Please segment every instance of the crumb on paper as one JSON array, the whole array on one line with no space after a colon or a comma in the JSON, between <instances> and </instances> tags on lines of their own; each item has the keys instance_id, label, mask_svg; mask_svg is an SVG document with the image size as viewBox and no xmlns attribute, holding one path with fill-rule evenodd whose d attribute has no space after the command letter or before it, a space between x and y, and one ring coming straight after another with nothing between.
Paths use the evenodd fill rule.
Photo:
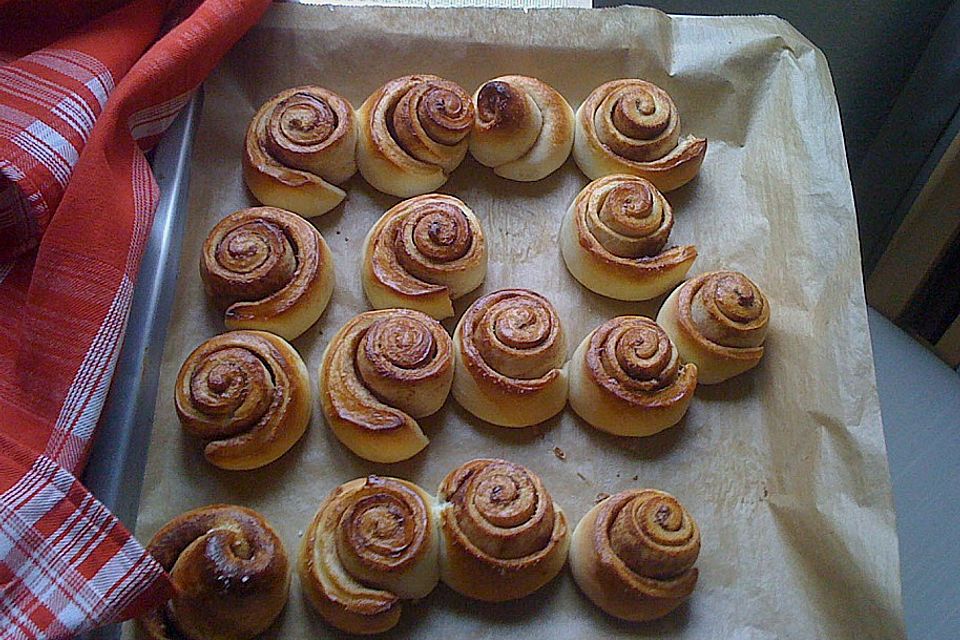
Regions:
<instances>
[{"instance_id":1,"label":"crumb on paper","mask_svg":"<svg viewBox=\"0 0 960 640\"><path fill-rule=\"evenodd\" d=\"M303 536L303 530L298 530L297 534L298 538Z\"/></svg>"},{"instance_id":2,"label":"crumb on paper","mask_svg":"<svg viewBox=\"0 0 960 640\"><path fill-rule=\"evenodd\" d=\"M631 480L635 482L638 481L639 477L638 475L634 475Z\"/></svg>"},{"instance_id":3,"label":"crumb on paper","mask_svg":"<svg viewBox=\"0 0 960 640\"><path fill-rule=\"evenodd\" d=\"M560 447L556 446L553 448L553 452L556 457L561 460L565 460L566 456L565 452L560 448Z\"/></svg>"},{"instance_id":4,"label":"crumb on paper","mask_svg":"<svg viewBox=\"0 0 960 640\"><path fill-rule=\"evenodd\" d=\"M576 474L581 480L588 484L590 484L590 483L587 479L582 473L578 471Z\"/></svg>"},{"instance_id":5,"label":"crumb on paper","mask_svg":"<svg viewBox=\"0 0 960 640\"><path fill-rule=\"evenodd\" d=\"M598 504L604 500L610 497L610 494L605 492L599 492L596 497L595 502L595 504Z\"/></svg>"}]
</instances>

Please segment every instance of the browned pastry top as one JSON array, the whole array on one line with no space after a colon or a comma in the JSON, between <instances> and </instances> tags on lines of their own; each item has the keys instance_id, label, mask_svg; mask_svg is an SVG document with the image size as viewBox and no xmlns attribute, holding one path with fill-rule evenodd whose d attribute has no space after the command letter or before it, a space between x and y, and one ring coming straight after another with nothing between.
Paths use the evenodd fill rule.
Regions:
<instances>
[{"instance_id":1,"label":"browned pastry top","mask_svg":"<svg viewBox=\"0 0 960 640\"><path fill-rule=\"evenodd\" d=\"M652 408L672 405L690 393L696 386L695 370L680 362L677 350L664 330L651 319L640 316L620 316L605 322L591 336L585 356L586 369L593 380L607 392L630 404Z\"/></svg>"},{"instance_id":2,"label":"browned pastry top","mask_svg":"<svg viewBox=\"0 0 960 640\"><path fill-rule=\"evenodd\" d=\"M262 105L252 120L246 135L245 148L245 161L258 170L290 186L299 186L311 180L300 171L320 175L334 182L340 182L349 177L343 168L325 165L337 151L346 151L345 147L352 147L355 140L355 129L353 109L347 101L335 93L318 86L307 85L282 91Z\"/></svg>"},{"instance_id":3,"label":"browned pastry top","mask_svg":"<svg viewBox=\"0 0 960 640\"><path fill-rule=\"evenodd\" d=\"M476 459L465 464L451 472L440 485L438 500L451 503L451 508L443 513L442 525L446 534L459 546L473 557L485 563L499 566L505 571L519 571L537 563L554 549L566 535L566 524L562 513L557 511L552 499L538 476L522 466L499 459Z\"/></svg>"},{"instance_id":4,"label":"browned pastry top","mask_svg":"<svg viewBox=\"0 0 960 640\"><path fill-rule=\"evenodd\" d=\"M214 337L197 347L185 360L179 372L175 392L175 405L182 427L192 435L210 441L206 449L207 456L229 451L249 451L252 456L264 446L280 438L294 394L301 383L299 363L292 361L273 343L282 339L261 332L233 331Z\"/></svg>"},{"instance_id":5,"label":"browned pastry top","mask_svg":"<svg viewBox=\"0 0 960 640\"><path fill-rule=\"evenodd\" d=\"M314 227L300 216L274 207L255 207L237 211L224 218L213 228L203 244L200 269L207 292L227 311L227 317L242 320L276 316L288 310L303 298L309 288L314 287L323 266L320 245L322 239ZM256 301L256 305L235 304Z\"/></svg>"},{"instance_id":6,"label":"browned pastry top","mask_svg":"<svg viewBox=\"0 0 960 640\"><path fill-rule=\"evenodd\" d=\"M419 487L395 478L372 475L344 483L335 489L324 501L305 534L304 554L301 558L301 576L309 593L318 600L313 603L339 627L358 632L365 628L367 632L384 630L394 625L402 597L384 584L409 572L435 552L436 525Z\"/></svg>"},{"instance_id":7,"label":"browned pastry top","mask_svg":"<svg viewBox=\"0 0 960 640\"><path fill-rule=\"evenodd\" d=\"M762 355L770 314L769 305L765 295L751 280L741 273L732 271L719 271L703 274L685 283L680 289L678 301L678 320L685 333L702 347L723 357L753 359Z\"/></svg>"},{"instance_id":8,"label":"browned pastry top","mask_svg":"<svg viewBox=\"0 0 960 640\"><path fill-rule=\"evenodd\" d=\"M382 149L393 143L416 161L431 164L444 165L444 160L439 158L436 146L453 147L464 141L472 128L474 120L474 108L469 96L458 84L433 75L425 74L406 76L392 80L380 88L372 97L375 103L370 116L376 119L370 129L374 146ZM385 121L380 123L381 114Z\"/></svg>"},{"instance_id":9,"label":"browned pastry top","mask_svg":"<svg viewBox=\"0 0 960 640\"><path fill-rule=\"evenodd\" d=\"M494 385L507 392L523 395L535 392L547 386L558 376L565 356L565 338L558 314L552 304L543 296L525 289L504 289L486 295L475 301L463 316L460 328L460 344L464 365L475 378Z\"/></svg>"},{"instance_id":10,"label":"browned pastry top","mask_svg":"<svg viewBox=\"0 0 960 640\"><path fill-rule=\"evenodd\" d=\"M289 576L288 558L279 537L258 513L243 507L217 504L187 512L173 519L152 537L147 549L171 576L175 589L174 598L168 605L152 612L141 620L149 637L160 640L188 637L200 639L213 637L232 638L248 637L249 630L267 626L285 602Z\"/></svg>"},{"instance_id":11,"label":"browned pastry top","mask_svg":"<svg viewBox=\"0 0 960 640\"><path fill-rule=\"evenodd\" d=\"M601 579L621 584L624 593L644 597L667 598L683 598L691 593L697 581L698 571L694 566L700 550L700 531L694 519L674 497L660 491L646 489L625 491L605 499L598 507L592 538L599 565Z\"/></svg>"},{"instance_id":12,"label":"browned pastry top","mask_svg":"<svg viewBox=\"0 0 960 640\"><path fill-rule=\"evenodd\" d=\"M393 407L380 400L393 390L447 377L452 367L452 341L440 323L420 312L403 308L364 312L348 322L331 341L324 363L320 385L330 409L336 416L360 429L368 431L388 431L403 428L411 419L403 406Z\"/></svg>"},{"instance_id":13,"label":"browned pastry top","mask_svg":"<svg viewBox=\"0 0 960 640\"><path fill-rule=\"evenodd\" d=\"M374 225L370 258L374 277L384 285L405 295L417 297L435 294L447 290L442 283L454 275L476 268L485 260L485 239L476 222L464 213L465 205L457 198L440 194L426 194L403 201L392 208Z\"/></svg>"},{"instance_id":14,"label":"browned pastry top","mask_svg":"<svg viewBox=\"0 0 960 640\"><path fill-rule=\"evenodd\" d=\"M601 178L590 183L578 194L572 206L579 246L597 259L628 276L635 273L638 268L651 272L663 271L697 256L694 246L677 246L664 249L675 221L673 211L668 201L654 185L644 178L625 175L614 175Z\"/></svg>"}]
</instances>

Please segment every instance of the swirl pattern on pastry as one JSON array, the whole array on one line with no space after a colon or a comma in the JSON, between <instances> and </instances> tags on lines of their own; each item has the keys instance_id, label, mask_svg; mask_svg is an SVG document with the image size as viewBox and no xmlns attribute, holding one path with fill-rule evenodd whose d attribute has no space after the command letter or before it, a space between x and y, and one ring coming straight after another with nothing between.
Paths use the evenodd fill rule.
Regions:
<instances>
[{"instance_id":1,"label":"swirl pattern on pastry","mask_svg":"<svg viewBox=\"0 0 960 640\"><path fill-rule=\"evenodd\" d=\"M693 179L700 169L707 147L707 140L692 136L680 137L680 119L678 109L668 94L657 85L638 79L622 79L608 82L595 89L577 111L575 140L573 154L580 169L591 179L613 174L630 174L648 179L662 191L672 191Z\"/></svg>"},{"instance_id":2,"label":"swirl pattern on pastry","mask_svg":"<svg viewBox=\"0 0 960 640\"><path fill-rule=\"evenodd\" d=\"M449 392L453 375L452 341L440 323L421 312L405 309L388 309L362 313L344 325L331 340L324 355L319 378L322 408L327 422L338 439L358 456L376 462L395 462L409 458L423 449L429 442L415 419L432 414L441 408Z\"/></svg>"},{"instance_id":3,"label":"swirl pattern on pastry","mask_svg":"<svg viewBox=\"0 0 960 640\"><path fill-rule=\"evenodd\" d=\"M430 74L405 76L388 82L372 94L358 110L359 131L357 153L359 169L366 180L378 190L399 197L406 198L433 191L445 183L449 174L462 162L468 147L468 137L474 123L474 108L469 95L455 83Z\"/></svg>"},{"instance_id":4,"label":"swirl pattern on pastry","mask_svg":"<svg viewBox=\"0 0 960 640\"><path fill-rule=\"evenodd\" d=\"M573 146L575 124L573 110L561 94L542 81L527 76L511 75L496 78L482 85L473 96L476 118L469 146L471 153L480 163L493 168L498 176L518 181L537 181L551 174L565 162Z\"/></svg>"},{"instance_id":5,"label":"swirl pattern on pastry","mask_svg":"<svg viewBox=\"0 0 960 640\"><path fill-rule=\"evenodd\" d=\"M617 435L634 436L648 436L674 425L683 417L693 397L697 381L696 365L681 363L677 350L665 332L651 319L639 316L620 316L607 321L588 335L576 350L570 365L570 403L575 412L594 427Z\"/></svg>"},{"instance_id":6,"label":"swirl pattern on pastry","mask_svg":"<svg viewBox=\"0 0 960 640\"><path fill-rule=\"evenodd\" d=\"M624 491L605 499L591 509L579 522L574 532L570 552L571 569L578 586L598 606L612 616L631 621L652 620L668 614L681 604L693 592L699 573L694 566L700 551L700 532L695 520L675 498L667 493L650 489Z\"/></svg>"},{"instance_id":7,"label":"swirl pattern on pastry","mask_svg":"<svg viewBox=\"0 0 960 640\"><path fill-rule=\"evenodd\" d=\"M287 600L289 585L289 564L286 552L278 535L260 514L244 507L216 504L183 513L170 521L153 536L146 548L169 574L175 590L173 599L140 619L141 626L151 640L248 640L266 630L280 614Z\"/></svg>"},{"instance_id":8,"label":"swirl pattern on pastry","mask_svg":"<svg viewBox=\"0 0 960 640\"><path fill-rule=\"evenodd\" d=\"M349 102L337 94L318 86L300 86L280 92L261 106L251 121L246 134L243 161L244 178L251 192L262 204L290 210L306 217L319 216L335 208L347 195L338 185L347 181L357 170L355 156L357 133L354 111Z\"/></svg>"},{"instance_id":9,"label":"swirl pattern on pastry","mask_svg":"<svg viewBox=\"0 0 960 640\"><path fill-rule=\"evenodd\" d=\"M496 602L521 598L536 591L556 576L564 565L569 544L569 534L564 512L554 501L538 476L523 466L499 459L476 459L462 465L447 475L438 489L442 543L441 556L441 579L449 586L463 595L480 600Z\"/></svg>"},{"instance_id":10,"label":"swirl pattern on pastry","mask_svg":"<svg viewBox=\"0 0 960 640\"><path fill-rule=\"evenodd\" d=\"M403 201L387 211L369 231L364 243L361 277L365 292L372 306L379 309L398 307L416 309L438 320L453 316L452 301L477 288L485 278L487 266L486 242L479 222L469 207L457 198L439 194L427 194Z\"/></svg>"},{"instance_id":11,"label":"swirl pattern on pastry","mask_svg":"<svg viewBox=\"0 0 960 640\"><path fill-rule=\"evenodd\" d=\"M657 320L675 343L683 360L697 364L701 384L718 383L755 367L762 357L770 316L769 304L762 290L744 274L732 271L717 271L704 274L686 282L671 293L660 310Z\"/></svg>"},{"instance_id":12,"label":"swirl pattern on pastry","mask_svg":"<svg viewBox=\"0 0 960 640\"><path fill-rule=\"evenodd\" d=\"M576 196L562 223L560 242L562 255L569 271L582 284L596 293L620 300L647 300L667 292L683 280L698 255L694 246L688 245L665 248L674 222L672 207L658 190L647 179L626 175L602 177L590 183Z\"/></svg>"},{"instance_id":13,"label":"swirl pattern on pastry","mask_svg":"<svg viewBox=\"0 0 960 640\"><path fill-rule=\"evenodd\" d=\"M225 311L224 320L228 329L257 329L269 331L290 340L299 336L319 318L328 304L335 281L332 255L326 242L315 228L300 216L272 207L254 207L233 212L215 225L204 242L200 262L200 273L207 292Z\"/></svg>"},{"instance_id":14,"label":"swirl pattern on pastry","mask_svg":"<svg viewBox=\"0 0 960 640\"><path fill-rule=\"evenodd\" d=\"M476 300L461 318L454 333L455 367L453 393L458 402L473 415L497 425L511 427L524 427L542 422L562 410L567 398L567 375L563 367L566 357L565 335L555 308L545 297L526 289L504 289L486 295Z\"/></svg>"},{"instance_id":15,"label":"swirl pattern on pastry","mask_svg":"<svg viewBox=\"0 0 960 640\"><path fill-rule=\"evenodd\" d=\"M304 535L298 568L307 599L330 624L348 633L369 634L384 632L396 625L400 617L402 600L424 598L439 582L439 537L434 499L417 485L397 478L370 476L351 481L339 486L324 501Z\"/></svg>"},{"instance_id":16,"label":"swirl pattern on pastry","mask_svg":"<svg viewBox=\"0 0 960 640\"><path fill-rule=\"evenodd\" d=\"M209 462L221 468L239 470L261 467L279 458L297 442L308 426L312 410L312 400L308 373L302 359L292 346L278 336L260 331L234 331L211 338L196 348L183 363L177 377L175 393L176 410L183 429L188 433L207 441L203 453Z\"/></svg>"}]
</instances>

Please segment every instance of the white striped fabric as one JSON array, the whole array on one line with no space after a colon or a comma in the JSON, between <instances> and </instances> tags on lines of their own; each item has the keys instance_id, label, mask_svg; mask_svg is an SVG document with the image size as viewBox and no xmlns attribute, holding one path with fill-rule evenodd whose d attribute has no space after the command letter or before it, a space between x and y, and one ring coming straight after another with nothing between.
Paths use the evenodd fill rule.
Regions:
<instances>
[{"instance_id":1,"label":"white striped fabric","mask_svg":"<svg viewBox=\"0 0 960 640\"><path fill-rule=\"evenodd\" d=\"M162 134L172 123L193 93L189 92L175 97L169 100L134 113L129 120L129 126L134 139L139 140Z\"/></svg>"},{"instance_id":2,"label":"white striped fabric","mask_svg":"<svg viewBox=\"0 0 960 640\"><path fill-rule=\"evenodd\" d=\"M0 558L15 578L0 600L0 638L40 638L74 629L80 631L91 628L93 619L112 619L140 592L142 577L157 570L155 563L132 538L118 552L93 572L91 580L77 570L92 560L91 555L106 538L117 533L118 524L105 507L86 492L73 511L51 532L39 532L36 527L57 506L77 495L79 484L74 476L48 458L41 456L19 482L0 495ZM56 618L54 625L41 630L34 621L39 607L49 610ZM26 589L35 597L22 599L19 592ZM43 564L36 563L38 552L46 560ZM14 603L30 603L25 607Z\"/></svg>"},{"instance_id":3,"label":"white striped fabric","mask_svg":"<svg viewBox=\"0 0 960 640\"><path fill-rule=\"evenodd\" d=\"M149 225L159 194L157 186L144 155L140 152L134 158L132 174L135 214L132 239L124 275L113 301L69 389L44 454L68 468L73 468L79 461L94 430L106 396L119 353L121 339L124 333L133 291L133 266L138 264Z\"/></svg>"}]
</instances>

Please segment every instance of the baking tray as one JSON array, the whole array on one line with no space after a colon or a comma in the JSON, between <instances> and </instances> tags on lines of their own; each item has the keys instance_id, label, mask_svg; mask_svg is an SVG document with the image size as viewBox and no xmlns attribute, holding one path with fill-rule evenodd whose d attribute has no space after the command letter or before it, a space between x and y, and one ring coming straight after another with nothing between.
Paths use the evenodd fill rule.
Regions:
<instances>
[{"instance_id":1,"label":"baking tray","mask_svg":"<svg viewBox=\"0 0 960 640\"><path fill-rule=\"evenodd\" d=\"M132 300L127 329L110 389L106 399L92 451L82 479L87 488L111 510L130 531L135 528L148 447L154 414L160 363L176 287L187 203L192 145L203 102L202 88L197 90L154 150L151 164L160 192L160 198L146 246ZM120 624L99 629L84 637L94 640L114 640L120 637Z\"/></svg>"},{"instance_id":2,"label":"baking tray","mask_svg":"<svg viewBox=\"0 0 960 640\"><path fill-rule=\"evenodd\" d=\"M178 264L184 225L189 178L189 166L192 137L200 111L200 99L196 98L158 148L152 162L163 195L151 234L130 316L130 328L118 364L115 382L106 406L100 434L85 479L98 496L132 529L136 521L143 471L153 419L159 362L166 336L177 279L176 269L169 266ZM100 631L89 637L100 638L115 638L119 635L117 626Z\"/></svg>"}]
</instances>

